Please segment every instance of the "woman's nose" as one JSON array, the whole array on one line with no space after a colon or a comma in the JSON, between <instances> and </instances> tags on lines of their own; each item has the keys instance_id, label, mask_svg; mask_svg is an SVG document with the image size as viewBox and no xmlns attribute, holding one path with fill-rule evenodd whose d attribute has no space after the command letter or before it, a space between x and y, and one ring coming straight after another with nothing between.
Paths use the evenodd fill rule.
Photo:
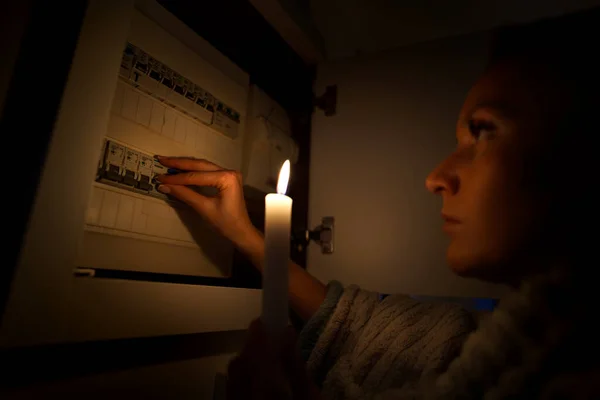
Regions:
<instances>
[{"instance_id":1,"label":"woman's nose","mask_svg":"<svg viewBox=\"0 0 600 400\"><path fill-rule=\"evenodd\" d=\"M434 194L441 194L446 191L449 194L455 194L458 190L459 182L455 171L451 167L450 159L446 159L435 168L427 177L425 183L427 190Z\"/></svg>"}]
</instances>

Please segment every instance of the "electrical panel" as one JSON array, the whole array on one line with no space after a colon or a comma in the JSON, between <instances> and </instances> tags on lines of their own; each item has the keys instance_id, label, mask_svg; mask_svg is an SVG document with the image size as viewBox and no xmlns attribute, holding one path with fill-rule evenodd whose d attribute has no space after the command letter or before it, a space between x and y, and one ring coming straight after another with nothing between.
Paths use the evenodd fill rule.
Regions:
<instances>
[{"instance_id":1,"label":"electrical panel","mask_svg":"<svg viewBox=\"0 0 600 400\"><path fill-rule=\"evenodd\" d=\"M77 263L90 268L106 270L208 277L227 277L231 273L233 250L231 243L218 235L188 206L158 191L155 176L169 172L154 156L159 155L206 159L228 169L241 169L248 85L232 79L165 32L162 28L142 15L134 14L131 31L120 53L120 64L107 128L98 157L96 172L87 209L82 243ZM203 194L210 195L208 188L193 188Z\"/></svg>"},{"instance_id":2,"label":"electrical panel","mask_svg":"<svg viewBox=\"0 0 600 400\"><path fill-rule=\"evenodd\" d=\"M123 53L119 74L122 79L131 85L201 122L212 127L227 136L234 139L238 137L241 118L241 114L232 107L226 104L198 85L139 48L128 42Z\"/></svg>"},{"instance_id":3,"label":"electrical panel","mask_svg":"<svg viewBox=\"0 0 600 400\"><path fill-rule=\"evenodd\" d=\"M77 260L79 265L96 270L195 277L225 278L230 276L232 268L233 244L214 232L191 207L157 190L156 175L169 173L167 169L154 158L158 155L206 159L227 169L241 170L248 95L247 75L231 77L231 66L227 67L228 75L203 57L199 42L191 49L169 34L158 24L135 12L129 34L119 51L119 64L108 123L96 163L96 171L86 212L83 238ZM192 188L205 195L213 195L209 188ZM185 41L196 40L189 37Z\"/></svg>"}]
</instances>

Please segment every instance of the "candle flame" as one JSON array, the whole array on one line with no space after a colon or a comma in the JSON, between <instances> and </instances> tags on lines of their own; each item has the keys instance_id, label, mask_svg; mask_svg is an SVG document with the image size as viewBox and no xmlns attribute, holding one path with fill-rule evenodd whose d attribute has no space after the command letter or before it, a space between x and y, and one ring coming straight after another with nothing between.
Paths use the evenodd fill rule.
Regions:
<instances>
[{"instance_id":1,"label":"candle flame","mask_svg":"<svg viewBox=\"0 0 600 400\"><path fill-rule=\"evenodd\" d=\"M277 193L280 194L284 194L286 193L289 180L290 172L290 161L286 160L281 168L278 179L277 188Z\"/></svg>"}]
</instances>

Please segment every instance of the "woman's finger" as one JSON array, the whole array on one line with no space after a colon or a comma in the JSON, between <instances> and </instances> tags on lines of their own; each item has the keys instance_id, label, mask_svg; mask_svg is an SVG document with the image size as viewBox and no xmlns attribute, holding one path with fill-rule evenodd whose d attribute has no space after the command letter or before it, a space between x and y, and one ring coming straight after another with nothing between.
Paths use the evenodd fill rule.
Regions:
<instances>
[{"instance_id":1,"label":"woman's finger","mask_svg":"<svg viewBox=\"0 0 600 400\"><path fill-rule=\"evenodd\" d=\"M216 171L223 170L225 169L207 160L203 159L196 159L189 157L178 157L156 156L161 164L169 168L178 169L184 171Z\"/></svg>"},{"instance_id":2,"label":"woman's finger","mask_svg":"<svg viewBox=\"0 0 600 400\"><path fill-rule=\"evenodd\" d=\"M172 175L159 175L154 178L162 184L177 185L181 185L208 186L215 187L222 190L234 183L236 183L238 178L235 171L195 171L191 172L184 172Z\"/></svg>"},{"instance_id":3,"label":"woman's finger","mask_svg":"<svg viewBox=\"0 0 600 400\"><path fill-rule=\"evenodd\" d=\"M213 205L213 199L202 195L191 189L185 186L180 185L162 184L157 187L158 191L173 197L189 205L202 215L204 215L210 210L206 207Z\"/></svg>"}]
</instances>

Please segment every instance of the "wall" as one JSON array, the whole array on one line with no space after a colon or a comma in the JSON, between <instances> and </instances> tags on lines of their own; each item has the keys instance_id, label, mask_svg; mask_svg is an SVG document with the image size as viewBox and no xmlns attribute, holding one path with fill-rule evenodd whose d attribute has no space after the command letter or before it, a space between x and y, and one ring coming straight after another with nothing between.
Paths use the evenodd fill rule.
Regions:
<instances>
[{"instance_id":1,"label":"wall","mask_svg":"<svg viewBox=\"0 0 600 400\"><path fill-rule=\"evenodd\" d=\"M428 193L424 185L427 174L454 149L454 128L459 109L469 88L484 68L486 56L486 35L476 34L406 47L366 57L331 62L319 66L315 92L318 96L323 93L326 85L338 84L337 115L326 118L320 110L313 117L310 181L309 220L312 228L318 225L322 216L333 215L336 219L335 254L322 256L317 245L309 246L308 270L323 281L338 279L346 284L357 283L366 288L387 293L407 293L417 295L486 297L499 295L503 288L454 277L445 264L445 248L447 241L441 230L441 199Z\"/></svg>"}]
</instances>

